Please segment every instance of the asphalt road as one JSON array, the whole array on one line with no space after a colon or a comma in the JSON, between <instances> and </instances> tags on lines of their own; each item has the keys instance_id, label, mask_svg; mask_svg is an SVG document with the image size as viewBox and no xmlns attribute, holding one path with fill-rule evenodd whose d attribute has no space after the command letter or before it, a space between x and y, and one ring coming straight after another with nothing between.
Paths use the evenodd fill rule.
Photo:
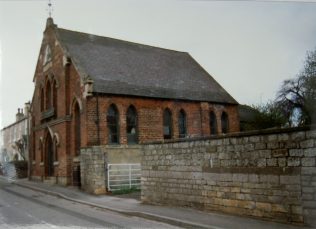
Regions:
<instances>
[{"instance_id":1,"label":"asphalt road","mask_svg":"<svg viewBox=\"0 0 316 229\"><path fill-rule=\"evenodd\" d=\"M7 182L0 179L0 229L11 228L21 228L25 229L30 228L104 228L178 228L164 223L163 223L136 217L132 217L121 215L120 214L83 205L52 196L26 189Z\"/></svg>"}]
</instances>

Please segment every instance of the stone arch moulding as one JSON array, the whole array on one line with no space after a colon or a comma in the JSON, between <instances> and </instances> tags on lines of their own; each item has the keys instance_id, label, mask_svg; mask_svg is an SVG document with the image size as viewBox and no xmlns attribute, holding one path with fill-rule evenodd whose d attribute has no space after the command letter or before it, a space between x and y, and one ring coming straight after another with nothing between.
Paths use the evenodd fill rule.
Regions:
<instances>
[{"instance_id":1,"label":"stone arch moulding","mask_svg":"<svg viewBox=\"0 0 316 229\"><path fill-rule=\"evenodd\" d=\"M76 102L78 103L80 111L81 114L82 112L82 102L80 98L76 96L74 96L71 103L69 114L72 115L73 109Z\"/></svg>"},{"instance_id":2,"label":"stone arch moulding","mask_svg":"<svg viewBox=\"0 0 316 229\"><path fill-rule=\"evenodd\" d=\"M47 127L48 131L52 140L53 140L54 136L54 133L52 129L48 126Z\"/></svg>"},{"instance_id":3,"label":"stone arch moulding","mask_svg":"<svg viewBox=\"0 0 316 229\"><path fill-rule=\"evenodd\" d=\"M55 132L54 135L53 140L56 139L56 146L59 147L60 145L60 139L59 134Z\"/></svg>"},{"instance_id":4,"label":"stone arch moulding","mask_svg":"<svg viewBox=\"0 0 316 229\"><path fill-rule=\"evenodd\" d=\"M50 72L48 75L48 79L50 80L52 84L55 82L56 89L57 87L58 89L60 84L59 81L56 76L53 72Z\"/></svg>"},{"instance_id":5,"label":"stone arch moulding","mask_svg":"<svg viewBox=\"0 0 316 229\"><path fill-rule=\"evenodd\" d=\"M39 140L40 140L40 144L38 149L42 149L39 147L43 147L43 137L40 137Z\"/></svg>"}]
</instances>

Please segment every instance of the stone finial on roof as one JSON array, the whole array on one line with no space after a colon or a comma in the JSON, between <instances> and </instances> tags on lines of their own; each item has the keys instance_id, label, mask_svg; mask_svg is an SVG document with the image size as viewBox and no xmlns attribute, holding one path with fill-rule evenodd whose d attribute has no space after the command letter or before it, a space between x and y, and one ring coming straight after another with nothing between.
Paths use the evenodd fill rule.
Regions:
<instances>
[{"instance_id":1,"label":"stone finial on roof","mask_svg":"<svg viewBox=\"0 0 316 229\"><path fill-rule=\"evenodd\" d=\"M54 23L53 18L49 17L48 16L46 24L46 28L47 28L54 25Z\"/></svg>"}]
</instances>

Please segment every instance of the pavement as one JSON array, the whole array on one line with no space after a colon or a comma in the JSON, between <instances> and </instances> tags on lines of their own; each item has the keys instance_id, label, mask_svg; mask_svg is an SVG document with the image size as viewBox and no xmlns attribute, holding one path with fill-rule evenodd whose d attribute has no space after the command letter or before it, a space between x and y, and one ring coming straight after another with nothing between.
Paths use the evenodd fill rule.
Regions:
<instances>
[{"instance_id":1,"label":"pavement","mask_svg":"<svg viewBox=\"0 0 316 229\"><path fill-rule=\"evenodd\" d=\"M274 228L281 229L285 228L295 229L310 228L305 226L285 224L262 220L253 218L237 216L212 212L205 212L190 208L167 206L161 206L144 204L139 200L131 198L120 198L119 196L103 195L93 195L86 193L75 187L67 187L39 182L31 181L27 179L18 179L16 180L9 181L19 186L51 195L71 201L86 205L119 213L129 216L134 216L157 221L185 228L212 228L217 229L226 228L239 229L254 228L258 229L265 228ZM1 177L1 179L5 179L5 177Z\"/></svg>"}]
</instances>

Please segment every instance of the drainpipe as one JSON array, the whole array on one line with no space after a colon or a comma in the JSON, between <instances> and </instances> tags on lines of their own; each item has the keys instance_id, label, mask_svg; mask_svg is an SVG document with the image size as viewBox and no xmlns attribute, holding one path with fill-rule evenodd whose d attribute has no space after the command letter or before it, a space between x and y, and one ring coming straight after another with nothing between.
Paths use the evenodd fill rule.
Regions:
<instances>
[{"instance_id":1,"label":"drainpipe","mask_svg":"<svg viewBox=\"0 0 316 229\"><path fill-rule=\"evenodd\" d=\"M28 150L28 180L31 180L32 168L32 162L33 156L32 158L33 151L31 154L31 148L30 139L33 139L31 138L30 137L30 133L31 135L30 128L30 117L31 117L29 113L28 111L26 119L27 123L26 122L27 126L26 131L27 132L26 137L26 144L27 144L25 148Z\"/></svg>"}]
</instances>

